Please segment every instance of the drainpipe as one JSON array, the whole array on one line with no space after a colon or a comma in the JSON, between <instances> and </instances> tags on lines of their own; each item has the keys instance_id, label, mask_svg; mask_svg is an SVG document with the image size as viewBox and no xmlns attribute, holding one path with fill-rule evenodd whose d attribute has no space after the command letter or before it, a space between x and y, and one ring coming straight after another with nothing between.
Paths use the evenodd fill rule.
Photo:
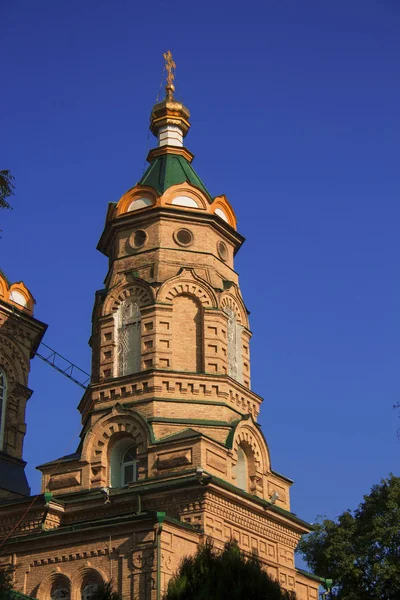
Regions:
<instances>
[{"instance_id":1,"label":"drainpipe","mask_svg":"<svg viewBox=\"0 0 400 600\"><path fill-rule=\"evenodd\" d=\"M157 600L161 600L161 539L162 525L164 520L166 516L166 512L158 512L156 513L158 524L158 528L156 532L157 540Z\"/></svg>"},{"instance_id":2,"label":"drainpipe","mask_svg":"<svg viewBox=\"0 0 400 600\"><path fill-rule=\"evenodd\" d=\"M49 503L52 498L52 493L48 492L46 492L42 495L44 495L44 500L45 500L43 516L41 522L41 531L45 530L45 524L48 512L49 512Z\"/></svg>"},{"instance_id":3,"label":"drainpipe","mask_svg":"<svg viewBox=\"0 0 400 600\"><path fill-rule=\"evenodd\" d=\"M322 585L324 587L326 591L322 593L321 598L324 600L328 597L328 593L329 595L329 599L331 596L331 591L333 584L333 580L331 579L326 579L324 578Z\"/></svg>"}]
</instances>

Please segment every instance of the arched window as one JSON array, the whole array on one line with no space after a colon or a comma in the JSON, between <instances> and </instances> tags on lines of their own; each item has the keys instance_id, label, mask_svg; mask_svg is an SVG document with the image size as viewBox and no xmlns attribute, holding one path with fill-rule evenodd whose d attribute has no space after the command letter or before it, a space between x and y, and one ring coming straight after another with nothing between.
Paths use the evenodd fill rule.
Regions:
<instances>
[{"instance_id":1,"label":"arched window","mask_svg":"<svg viewBox=\"0 0 400 600\"><path fill-rule=\"evenodd\" d=\"M111 452L110 467L110 484L112 488L126 486L137 481L138 477L138 468L137 447L133 444L131 438L124 438L115 444Z\"/></svg>"},{"instance_id":2,"label":"arched window","mask_svg":"<svg viewBox=\"0 0 400 600\"><path fill-rule=\"evenodd\" d=\"M82 585L81 596L81 600L91 600L91 599L97 591L98 590L98 586L97 582L93 581L88 581L83 587Z\"/></svg>"},{"instance_id":3,"label":"arched window","mask_svg":"<svg viewBox=\"0 0 400 600\"><path fill-rule=\"evenodd\" d=\"M248 492L248 464L246 455L243 449L239 445L237 452L237 463L235 469L236 479L236 483L238 487Z\"/></svg>"},{"instance_id":4,"label":"arched window","mask_svg":"<svg viewBox=\"0 0 400 600\"><path fill-rule=\"evenodd\" d=\"M51 588L51 592L50 594L51 600L70 600L71 592L69 579L65 576L61 575L56 577Z\"/></svg>"},{"instance_id":5,"label":"arched window","mask_svg":"<svg viewBox=\"0 0 400 600\"><path fill-rule=\"evenodd\" d=\"M228 321L227 325L228 367L228 375L240 383L243 383L243 369L242 346L242 335L243 327L237 320L235 312L231 308L225 307L224 311L227 315Z\"/></svg>"},{"instance_id":6,"label":"arched window","mask_svg":"<svg viewBox=\"0 0 400 600\"><path fill-rule=\"evenodd\" d=\"M128 299L123 301L116 312L114 317L115 321L117 348L115 364L115 376L121 376L139 372L141 364L141 314L137 303L132 300Z\"/></svg>"},{"instance_id":7,"label":"arched window","mask_svg":"<svg viewBox=\"0 0 400 600\"><path fill-rule=\"evenodd\" d=\"M103 581L101 577L98 573L93 570L86 574L83 580L81 588L81 600L91 600L94 595L98 591L99 587L103 585Z\"/></svg>"},{"instance_id":8,"label":"arched window","mask_svg":"<svg viewBox=\"0 0 400 600\"><path fill-rule=\"evenodd\" d=\"M4 445L4 440L5 418L6 409L7 393L7 381L5 372L0 368L0 450L2 450Z\"/></svg>"}]
</instances>

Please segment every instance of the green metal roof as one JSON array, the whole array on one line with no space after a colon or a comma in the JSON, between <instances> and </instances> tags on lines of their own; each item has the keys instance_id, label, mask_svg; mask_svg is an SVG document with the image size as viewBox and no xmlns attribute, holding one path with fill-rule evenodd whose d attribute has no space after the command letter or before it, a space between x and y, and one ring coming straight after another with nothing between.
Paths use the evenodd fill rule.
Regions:
<instances>
[{"instance_id":1,"label":"green metal roof","mask_svg":"<svg viewBox=\"0 0 400 600\"><path fill-rule=\"evenodd\" d=\"M162 194L169 188L177 184L187 182L203 191L206 195L211 203L211 196L207 189L187 159L178 154L167 154L155 157L139 182L140 185L150 186Z\"/></svg>"}]
</instances>

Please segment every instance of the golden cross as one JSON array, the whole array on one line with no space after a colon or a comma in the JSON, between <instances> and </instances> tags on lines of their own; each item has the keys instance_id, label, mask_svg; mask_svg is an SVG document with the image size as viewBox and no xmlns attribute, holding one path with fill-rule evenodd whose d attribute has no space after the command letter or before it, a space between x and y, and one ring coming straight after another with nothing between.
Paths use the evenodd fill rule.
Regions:
<instances>
[{"instance_id":1,"label":"golden cross","mask_svg":"<svg viewBox=\"0 0 400 600\"><path fill-rule=\"evenodd\" d=\"M167 73L167 86L172 86L175 78L174 71L176 69L176 65L172 57L172 53L169 49L168 51L163 53L163 55L165 62L165 66Z\"/></svg>"}]
</instances>

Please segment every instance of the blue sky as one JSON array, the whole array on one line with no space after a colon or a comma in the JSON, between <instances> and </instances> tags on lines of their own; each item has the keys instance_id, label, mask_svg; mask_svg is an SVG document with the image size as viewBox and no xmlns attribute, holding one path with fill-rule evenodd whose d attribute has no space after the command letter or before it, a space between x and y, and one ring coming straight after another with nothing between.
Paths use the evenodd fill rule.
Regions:
<instances>
[{"instance_id":1,"label":"blue sky","mask_svg":"<svg viewBox=\"0 0 400 600\"><path fill-rule=\"evenodd\" d=\"M192 127L185 144L196 155L194 166L213 195L226 193L236 212L240 231L247 239L236 260L243 296L251 314L252 388L265 399L260 420L271 450L273 468L296 480L292 490L292 510L311 522L319 515L334 517L347 508L354 508L371 486L392 471L399 476L398 414L391 407L399 398L400 325L399 240L399 193L400 86L398 72L400 49L400 6L397 0L301 0L254 2L140 2L85 0L27 2L15 0L0 7L2 72L0 168L10 168L16 179L14 210L0 213L0 264L10 279L25 282L37 300L35 316L50 325L44 341L88 371L90 365L89 339L94 291L102 287L108 263L96 250L109 201L115 201L142 176L147 152L156 142L148 132L148 117L160 88L163 50L171 49L177 64L177 95L192 111ZM40 491L40 480L34 466L75 450L80 429L77 407L82 390L35 358L29 386L36 391L28 404L25 455L32 492Z\"/></svg>"}]
</instances>

